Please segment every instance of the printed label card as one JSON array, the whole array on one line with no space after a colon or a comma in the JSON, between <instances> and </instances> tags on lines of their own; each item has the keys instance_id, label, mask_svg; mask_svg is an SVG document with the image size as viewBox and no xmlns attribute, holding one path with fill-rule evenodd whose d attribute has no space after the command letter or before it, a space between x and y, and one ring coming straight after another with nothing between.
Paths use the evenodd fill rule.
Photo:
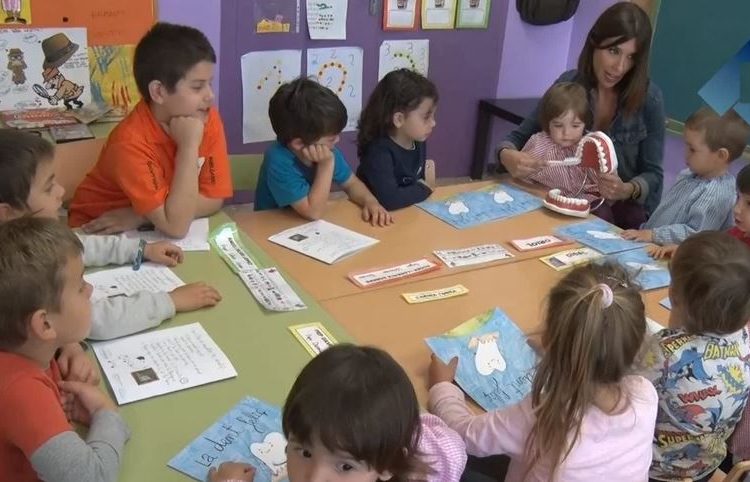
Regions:
<instances>
[{"instance_id":1,"label":"printed label card","mask_svg":"<svg viewBox=\"0 0 750 482\"><path fill-rule=\"evenodd\" d=\"M402 296L407 303L411 304L415 304L451 298L467 294L470 291L464 286L459 284L454 286L434 290L419 292L407 293L403 293Z\"/></svg>"},{"instance_id":2,"label":"printed label card","mask_svg":"<svg viewBox=\"0 0 750 482\"><path fill-rule=\"evenodd\" d=\"M484 245L475 246L459 249L434 251L434 254L447 266L451 268L479 264L512 258L515 256L499 244L486 244Z\"/></svg>"},{"instance_id":3,"label":"printed label card","mask_svg":"<svg viewBox=\"0 0 750 482\"><path fill-rule=\"evenodd\" d=\"M366 288L401 279L417 276L422 274L440 269L438 264L426 258L423 258L418 260L384 268L349 274L349 279L359 287Z\"/></svg>"},{"instance_id":4,"label":"printed label card","mask_svg":"<svg viewBox=\"0 0 750 482\"><path fill-rule=\"evenodd\" d=\"M602 254L588 247L584 247L567 250L539 258L544 263L557 271L562 271L578 265L587 263L593 260L600 258Z\"/></svg>"},{"instance_id":5,"label":"printed label card","mask_svg":"<svg viewBox=\"0 0 750 482\"><path fill-rule=\"evenodd\" d=\"M572 244L572 241L566 240L550 235L522 239L512 240L511 243L514 247L516 249L523 252L565 245Z\"/></svg>"},{"instance_id":6,"label":"printed label card","mask_svg":"<svg viewBox=\"0 0 750 482\"><path fill-rule=\"evenodd\" d=\"M306 324L294 325L288 328L294 337L298 340L305 350L314 357L326 349L338 343L336 340L320 322Z\"/></svg>"}]
</instances>

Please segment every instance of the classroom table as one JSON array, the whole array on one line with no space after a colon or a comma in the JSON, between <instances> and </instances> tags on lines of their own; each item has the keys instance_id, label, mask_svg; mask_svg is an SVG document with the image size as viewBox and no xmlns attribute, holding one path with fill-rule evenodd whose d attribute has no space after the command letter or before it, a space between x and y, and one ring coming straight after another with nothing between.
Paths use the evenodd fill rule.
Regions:
<instances>
[{"instance_id":1,"label":"classroom table","mask_svg":"<svg viewBox=\"0 0 750 482\"><path fill-rule=\"evenodd\" d=\"M349 335L307 294L288 276L284 276L306 304L309 309L286 313L270 313L264 311L239 279L213 250L209 252L188 252L182 265L173 270L184 282L205 281L219 290L224 298L216 307L179 315L165 322L158 329L173 327L198 321L231 360L238 374L236 378L123 405L120 410L132 431L132 437L126 446L119 480L123 482L163 481L186 482L188 477L168 467L167 462L245 396L251 396L281 406L298 372L312 358L286 328L291 325L320 321L338 341L351 341ZM247 238L243 240L257 261L266 266L274 266L272 260ZM211 229L231 220L222 212L211 218Z\"/></svg>"},{"instance_id":2,"label":"classroom table","mask_svg":"<svg viewBox=\"0 0 750 482\"><path fill-rule=\"evenodd\" d=\"M238 226L281 266L296 279L306 291L319 301L381 289L377 286L365 289L358 287L346 277L351 273L386 267L430 256L441 265L442 269L421 275L418 279L438 278L495 265L508 264L560 251L561 247L529 252L518 252L508 243L513 239L552 234L555 227L581 220L552 212L543 208L521 215L465 229L457 229L415 206L392 212L396 223L387 227L374 227L361 220L361 209L346 199L329 200L324 220L378 239L379 243L357 254L329 265L268 241L268 237L306 222L290 209L255 212L243 211L231 214ZM514 258L487 264L448 269L432 255L433 250L462 248L489 243L500 243L513 254ZM498 181L484 181L437 188L431 199L441 199L460 192L481 189ZM541 189L513 182L514 186L539 194ZM398 285L414 282L412 277L392 283ZM502 182L510 182L510 177L502 177Z\"/></svg>"},{"instance_id":3,"label":"classroom table","mask_svg":"<svg viewBox=\"0 0 750 482\"><path fill-rule=\"evenodd\" d=\"M539 334L544 314L544 301L549 290L566 273L556 271L536 259L528 259L520 262L460 273L436 279L422 279L404 286L394 286L357 295L322 301L322 306L361 344L377 346L386 350L404 367L414 386L421 404L425 407L427 399L427 370L431 353L423 339L440 334L494 307L502 308L524 333L530 335ZM447 287L460 283L470 290L468 294L443 300L410 305L401 297L401 293L424 291ZM667 295L667 288L644 292L648 316L663 324L667 323L669 312L658 303Z\"/></svg>"}]
</instances>

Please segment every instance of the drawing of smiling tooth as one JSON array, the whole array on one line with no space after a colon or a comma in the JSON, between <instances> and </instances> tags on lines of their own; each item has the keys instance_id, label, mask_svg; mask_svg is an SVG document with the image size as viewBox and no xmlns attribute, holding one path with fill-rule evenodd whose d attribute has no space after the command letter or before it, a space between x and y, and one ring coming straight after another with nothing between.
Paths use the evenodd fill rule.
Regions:
<instances>
[{"instance_id":1,"label":"drawing of smiling tooth","mask_svg":"<svg viewBox=\"0 0 750 482\"><path fill-rule=\"evenodd\" d=\"M286 467L287 459L285 450L287 443L283 435L277 432L271 432L266 435L263 442L259 442L251 444L250 449L251 453L265 464L270 469L275 481L277 476L280 476L286 473Z\"/></svg>"},{"instance_id":2,"label":"drawing of smiling tooth","mask_svg":"<svg viewBox=\"0 0 750 482\"><path fill-rule=\"evenodd\" d=\"M622 239L618 234L610 232L594 230L589 230L585 232L591 236L598 239L605 240L609 240Z\"/></svg>"},{"instance_id":3,"label":"drawing of smiling tooth","mask_svg":"<svg viewBox=\"0 0 750 482\"><path fill-rule=\"evenodd\" d=\"M502 190L499 190L493 193L493 199L495 203L502 204L506 203L511 202L513 201L513 197L512 197L506 192Z\"/></svg>"},{"instance_id":4,"label":"drawing of smiling tooth","mask_svg":"<svg viewBox=\"0 0 750 482\"><path fill-rule=\"evenodd\" d=\"M497 342L499 338L499 332L495 332L473 337L469 341L469 349L476 349L475 362L475 366L479 374L486 376L490 375L495 371L503 372L506 368L506 362L499 349Z\"/></svg>"},{"instance_id":5,"label":"drawing of smiling tooth","mask_svg":"<svg viewBox=\"0 0 750 482\"><path fill-rule=\"evenodd\" d=\"M469 213L469 209L464 203L463 201L454 201L449 203L448 210L451 215L458 215L466 213Z\"/></svg>"}]
</instances>

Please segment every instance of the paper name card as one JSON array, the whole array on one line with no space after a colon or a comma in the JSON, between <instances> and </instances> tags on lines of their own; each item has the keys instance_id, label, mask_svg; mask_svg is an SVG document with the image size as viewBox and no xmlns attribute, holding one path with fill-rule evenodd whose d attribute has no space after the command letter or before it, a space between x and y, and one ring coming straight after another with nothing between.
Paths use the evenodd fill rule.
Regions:
<instances>
[{"instance_id":1,"label":"paper name card","mask_svg":"<svg viewBox=\"0 0 750 482\"><path fill-rule=\"evenodd\" d=\"M266 309L272 311L280 312L301 310L308 308L286 281L278 270L273 268L258 269L240 272L239 276L256 300Z\"/></svg>"},{"instance_id":2,"label":"paper name card","mask_svg":"<svg viewBox=\"0 0 750 482\"><path fill-rule=\"evenodd\" d=\"M110 385L117 401L121 405L238 376L232 363L199 323L154 331L110 341L93 343L93 350Z\"/></svg>"},{"instance_id":3,"label":"paper name card","mask_svg":"<svg viewBox=\"0 0 750 482\"><path fill-rule=\"evenodd\" d=\"M338 343L337 341L320 322L310 323L290 326L289 329L292 334L300 343L307 352L314 357L326 349Z\"/></svg>"},{"instance_id":4,"label":"paper name card","mask_svg":"<svg viewBox=\"0 0 750 482\"><path fill-rule=\"evenodd\" d=\"M447 266L451 268L478 264L507 259L514 257L511 253L499 244L486 244L459 249L434 251L434 254Z\"/></svg>"},{"instance_id":5,"label":"paper name card","mask_svg":"<svg viewBox=\"0 0 750 482\"><path fill-rule=\"evenodd\" d=\"M408 304L415 304L451 298L467 294L470 291L464 286L460 284L453 286L434 290L419 292L403 293L402 296Z\"/></svg>"},{"instance_id":6,"label":"paper name card","mask_svg":"<svg viewBox=\"0 0 750 482\"><path fill-rule=\"evenodd\" d=\"M185 284L172 270L165 266L145 262L136 272L130 265L111 269L107 269L85 274L84 279L94 287L91 298L93 303L109 297L120 296L131 296L139 292L144 291L155 293L168 293Z\"/></svg>"},{"instance_id":7,"label":"paper name card","mask_svg":"<svg viewBox=\"0 0 750 482\"><path fill-rule=\"evenodd\" d=\"M356 253L377 243L376 239L361 234L323 220L318 220L289 229L268 238L272 242L326 263L331 264Z\"/></svg>"},{"instance_id":8,"label":"paper name card","mask_svg":"<svg viewBox=\"0 0 750 482\"><path fill-rule=\"evenodd\" d=\"M209 242L209 218L200 218L192 221L186 236L180 239L170 237L157 230L149 230L145 231L137 230L131 230L124 233L127 237L131 238L142 239L150 243L162 241L169 241L176 245L185 251L207 251L210 249Z\"/></svg>"},{"instance_id":9,"label":"paper name card","mask_svg":"<svg viewBox=\"0 0 750 482\"><path fill-rule=\"evenodd\" d=\"M547 235L543 236L540 236L522 239L512 240L511 243L514 247L516 249L520 251L529 251L564 245L573 243L571 241L567 241L551 235Z\"/></svg>"},{"instance_id":10,"label":"paper name card","mask_svg":"<svg viewBox=\"0 0 750 482\"><path fill-rule=\"evenodd\" d=\"M568 269L574 266L587 263L602 256L600 253L590 248L584 247L560 252L547 256L538 258L543 262L557 271L560 271Z\"/></svg>"},{"instance_id":11,"label":"paper name card","mask_svg":"<svg viewBox=\"0 0 750 482\"><path fill-rule=\"evenodd\" d=\"M401 279L415 276L440 269L438 264L426 258L423 258L418 260L385 268L359 273L351 273L348 278L358 286L366 288Z\"/></svg>"}]
</instances>

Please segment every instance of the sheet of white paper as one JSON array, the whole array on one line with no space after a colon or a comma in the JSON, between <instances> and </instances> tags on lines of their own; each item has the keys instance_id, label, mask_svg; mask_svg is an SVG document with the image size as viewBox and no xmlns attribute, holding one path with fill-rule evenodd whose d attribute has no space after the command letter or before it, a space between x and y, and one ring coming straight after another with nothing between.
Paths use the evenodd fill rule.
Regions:
<instances>
[{"instance_id":1,"label":"sheet of white paper","mask_svg":"<svg viewBox=\"0 0 750 482\"><path fill-rule=\"evenodd\" d=\"M265 269L260 269L244 271L238 274L258 302L267 310L280 312L301 310L307 308L306 306L276 268L269 268Z\"/></svg>"},{"instance_id":2,"label":"sheet of white paper","mask_svg":"<svg viewBox=\"0 0 750 482\"><path fill-rule=\"evenodd\" d=\"M170 238L158 230L146 231L133 230L125 232L126 237L143 239L149 243L161 241L168 241L180 247L185 251L207 251L211 248L208 241L209 227L209 222L208 218L201 218L193 220L185 237L181 239Z\"/></svg>"},{"instance_id":3,"label":"sheet of white paper","mask_svg":"<svg viewBox=\"0 0 750 482\"><path fill-rule=\"evenodd\" d=\"M378 240L347 229L323 220L319 220L286 230L268 238L270 241L326 263L331 264L343 258L354 254L379 242Z\"/></svg>"},{"instance_id":4,"label":"sheet of white paper","mask_svg":"<svg viewBox=\"0 0 750 482\"><path fill-rule=\"evenodd\" d=\"M75 102L86 104L91 103L91 90L86 28L11 29L3 27L0 31L0 64L3 68L0 74L0 110L31 109L57 107L64 109L66 100L73 107L82 107ZM47 70L42 66L45 62L45 55L42 49L42 42L51 37L62 33L62 37L58 37L60 50L49 54L60 60L51 65L57 69L57 75L51 68ZM60 52L69 52L63 56Z\"/></svg>"},{"instance_id":5,"label":"sheet of white paper","mask_svg":"<svg viewBox=\"0 0 750 482\"><path fill-rule=\"evenodd\" d=\"M306 0L307 12L307 21L310 38L314 40L327 39L346 40L346 28L348 0Z\"/></svg>"},{"instance_id":6,"label":"sheet of white paper","mask_svg":"<svg viewBox=\"0 0 750 482\"><path fill-rule=\"evenodd\" d=\"M279 50L277 51L262 51L245 53L241 58L243 105L243 143L249 143L267 141L276 139L268 115L269 101L280 85L301 76L301 50Z\"/></svg>"},{"instance_id":7,"label":"sheet of white paper","mask_svg":"<svg viewBox=\"0 0 750 482\"><path fill-rule=\"evenodd\" d=\"M172 270L165 266L145 262L136 272L131 266L126 266L84 274L84 279L94 287L91 300L95 302L108 297L117 296L130 296L140 291L157 292L169 292L185 284Z\"/></svg>"},{"instance_id":8,"label":"sheet of white paper","mask_svg":"<svg viewBox=\"0 0 750 482\"><path fill-rule=\"evenodd\" d=\"M410 29L415 27L415 23L417 8L417 0L384 0L384 8L388 8L388 24L383 26L385 28L408 28Z\"/></svg>"},{"instance_id":9,"label":"sheet of white paper","mask_svg":"<svg viewBox=\"0 0 750 482\"><path fill-rule=\"evenodd\" d=\"M424 272L435 270L437 265L433 262L425 258L411 262L368 272L351 275L351 278L359 285L363 287L367 287L385 282L407 277L414 276Z\"/></svg>"},{"instance_id":10,"label":"sheet of white paper","mask_svg":"<svg viewBox=\"0 0 750 482\"><path fill-rule=\"evenodd\" d=\"M188 325L154 331L106 342L93 343L93 349L119 405L238 376L231 362L198 322Z\"/></svg>"},{"instance_id":11,"label":"sheet of white paper","mask_svg":"<svg viewBox=\"0 0 750 482\"><path fill-rule=\"evenodd\" d=\"M434 254L449 267L454 267L465 266L512 258L513 256L510 252L498 244L487 244L459 249L434 251Z\"/></svg>"},{"instance_id":12,"label":"sheet of white paper","mask_svg":"<svg viewBox=\"0 0 750 482\"><path fill-rule=\"evenodd\" d=\"M307 49L307 74L315 79L318 83L331 89L339 98L347 108L348 120L343 131L352 131L356 130L362 107L362 83L363 61L363 49L359 47L338 47L332 48Z\"/></svg>"},{"instance_id":13,"label":"sheet of white paper","mask_svg":"<svg viewBox=\"0 0 750 482\"><path fill-rule=\"evenodd\" d=\"M428 76L429 64L429 40L425 39L423 40L387 40L381 43L379 51L379 63L378 80L382 79L389 72L403 68L407 68L416 71L424 76Z\"/></svg>"},{"instance_id":14,"label":"sheet of white paper","mask_svg":"<svg viewBox=\"0 0 750 482\"><path fill-rule=\"evenodd\" d=\"M241 246L240 242L235 238L233 229L225 229L215 235L215 241L220 250L227 256L227 260L232 264L238 273L257 269L257 265L254 262Z\"/></svg>"}]
</instances>

